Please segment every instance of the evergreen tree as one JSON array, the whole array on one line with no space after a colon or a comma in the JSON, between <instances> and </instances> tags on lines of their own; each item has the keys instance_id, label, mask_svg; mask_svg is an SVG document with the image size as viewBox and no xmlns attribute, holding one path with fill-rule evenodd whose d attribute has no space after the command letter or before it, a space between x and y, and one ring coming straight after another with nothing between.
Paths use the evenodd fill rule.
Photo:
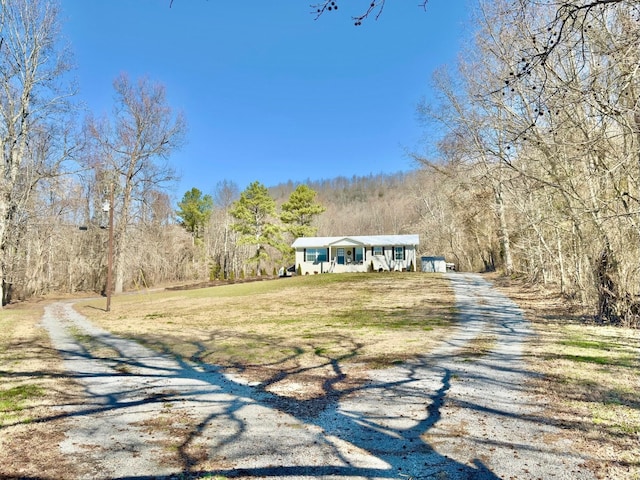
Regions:
<instances>
[{"instance_id":1,"label":"evergreen tree","mask_svg":"<svg viewBox=\"0 0 640 480\"><path fill-rule=\"evenodd\" d=\"M285 229L291 233L295 238L302 237L307 237L315 235L317 229L311 225L314 218L326 210L323 206L315 202L316 192L306 185L303 184L298 186L291 194L288 201L282 205L280 219L285 225Z\"/></svg>"},{"instance_id":2,"label":"evergreen tree","mask_svg":"<svg viewBox=\"0 0 640 480\"><path fill-rule=\"evenodd\" d=\"M256 246L256 253L250 260L256 261L256 272L261 272L261 261L265 261L270 257L265 247L270 246L282 251L283 245L280 235L281 228L273 222L276 214L276 207L274 199L270 196L267 188L256 180L248 186L246 190L241 193L239 199L233 203L230 214L236 221L231 227L240 234L239 244L252 245Z\"/></svg>"},{"instance_id":3,"label":"evergreen tree","mask_svg":"<svg viewBox=\"0 0 640 480\"><path fill-rule=\"evenodd\" d=\"M182 225L185 229L193 234L195 238L202 238L204 228L213 210L213 198L209 195L202 195L201 191L195 187L185 193L182 200L178 204L179 209L175 212L181 220Z\"/></svg>"}]
</instances>

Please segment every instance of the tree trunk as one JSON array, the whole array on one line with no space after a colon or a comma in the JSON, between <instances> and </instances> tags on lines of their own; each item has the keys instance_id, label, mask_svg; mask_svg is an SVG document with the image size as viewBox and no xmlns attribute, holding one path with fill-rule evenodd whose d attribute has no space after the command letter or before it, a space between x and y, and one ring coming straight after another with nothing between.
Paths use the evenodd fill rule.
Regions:
<instances>
[{"instance_id":1,"label":"tree trunk","mask_svg":"<svg viewBox=\"0 0 640 480\"><path fill-rule=\"evenodd\" d=\"M566 294L566 281L565 274L564 258L561 238L560 233L556 227L557 253L558 260L560 271L560 290L561 294Z\"/></svg>"},{"instance_id":2,"label":"tree trunk","mask_svg":"<svg viewBox=\"0 0 640 480\"><path fill-rule=\"evenodd\" d=\"M618 289L614 277L615 263L610 246L607 244L602 251L598 259L596 267L596 274L598 297L598 318L600 322L611 324L620 324L620 317L618 307L619 298Z\"/></svg>"},{"instance_id":3,"label":"tree trunk","mask_svg":"<svg viewBox=\"0 0 640 480\"><path fill-rule=\"evenodd\" d=\"M507 222L503 196L500 183L494 187L494 192L499 223L499 229L500 243L503 254L504 264L504 274L510 277L513 273L513 263Z\"/></svg>"}]
</instances>

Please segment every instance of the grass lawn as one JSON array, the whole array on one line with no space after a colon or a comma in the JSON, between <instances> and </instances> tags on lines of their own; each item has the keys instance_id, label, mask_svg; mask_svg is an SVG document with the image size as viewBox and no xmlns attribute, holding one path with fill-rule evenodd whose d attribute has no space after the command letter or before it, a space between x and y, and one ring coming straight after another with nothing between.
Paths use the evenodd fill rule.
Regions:
<instances>
[{"instance_id":1,"label":"grass lawn","mask_svg":"<svg viewBox=\"0 0 640 480\"><path fill-rule=\"evenodd\" d=\"M594 324L580 311L574 308L558 295L515 282L493 277L500 288L522 307L537 332L537 337L528 347L530 366L542 376L536 381L535 388L548 404L548 414L562 427L569 430L571 438L579 442L582 449L596 456L599 461L590 466L604 479L640 479L640 331Z\"/></svg>"},{"instance_id":2,"label":"grass lawn","mask_svg":"<svg viewBox=\"0 0 640 480\"><path fill-rule=\"evenodd\" d=\"M43 305L35 302L7 307L0 311L0 478L73 478L77 475L73 463L59 451L58 443L64 439L65 421L50 407L72 402L79 390L68 378L62 376L62 368L59 356L51 347L47 334L39 325L43 311Z\"/></svg>"},{"instance_id":3,"label":"grass lawn","mask_svg":"<svg viewBox=\"0 0 640 480\"><path fill-rule=\"evenodd\" d=\"M338 364L343 372L348 369L353 381L363 369L385 367L428 352L446 334L455 317L454 298L447 280L440 276L411 273L314 275L189 290L155 292L144 295L114 297L109 314L104 311L104 300L77 303L77 308L94 322L115 333L141 342L153 348L193 361L220 365L255 380L267 382L276 377L281 378L278 387L283 388L283 375L289 384L305 385L304 391L291 392L296 396L311 397L322 394L321 384Z\"/></svg>"}]
</instances>

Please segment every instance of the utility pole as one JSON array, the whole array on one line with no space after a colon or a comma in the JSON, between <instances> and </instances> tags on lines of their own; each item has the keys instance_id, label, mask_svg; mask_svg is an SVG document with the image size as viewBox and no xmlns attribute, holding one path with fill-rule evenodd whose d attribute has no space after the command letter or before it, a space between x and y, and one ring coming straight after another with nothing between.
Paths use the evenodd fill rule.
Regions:
<instances>
[{"instance_id":1,"label":"utility pole","mask_svg":"<svg viewBox=\"0 0 640 480\"><path fill-rule=\"evenodd\" d=\"M113 221L114 223L114 187L112 182L110 188L109 211L109 229L108 250L107 269L107 273L106 296L107 296L106 311L109 312L110 310L112 287L113 254L114 232Z\"/></svg>"}]
</instances>

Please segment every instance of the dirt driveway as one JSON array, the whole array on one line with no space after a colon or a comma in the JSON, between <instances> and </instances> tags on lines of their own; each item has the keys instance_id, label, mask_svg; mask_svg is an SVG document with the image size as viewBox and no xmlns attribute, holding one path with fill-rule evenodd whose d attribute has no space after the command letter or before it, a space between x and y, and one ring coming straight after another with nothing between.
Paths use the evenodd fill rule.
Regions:
<instances>
[{"instance_id":1,"label":"dirt driveway","mask_svg":"<svg viewBox=\"0 0 640 480\"><path fill-rule=\"evenodd\" d=\"M65 408L71 419L61 449L81 461L83 478L125 478L129 479L223 477L248 478L306 478L565 479L591 479L595 476L583 466L587 453L577 454L563 432L545 420L543 401L527 392L528 370L522 356L523 345L532 332L517 306L476 274L450 274L460 314L460 324L451 337L425 358L389 369L371 371L368 384L310 403L268 393L261 385L227 375L211 367L189 364L158 353L94 327L67 302L49 305L42 320L56 348L63 354L66 371L82 385L86 399L82 405ZM87 342L93 342L118 355L96 355L96 349L86 349Z\"/></svg>"}]
</instances>

